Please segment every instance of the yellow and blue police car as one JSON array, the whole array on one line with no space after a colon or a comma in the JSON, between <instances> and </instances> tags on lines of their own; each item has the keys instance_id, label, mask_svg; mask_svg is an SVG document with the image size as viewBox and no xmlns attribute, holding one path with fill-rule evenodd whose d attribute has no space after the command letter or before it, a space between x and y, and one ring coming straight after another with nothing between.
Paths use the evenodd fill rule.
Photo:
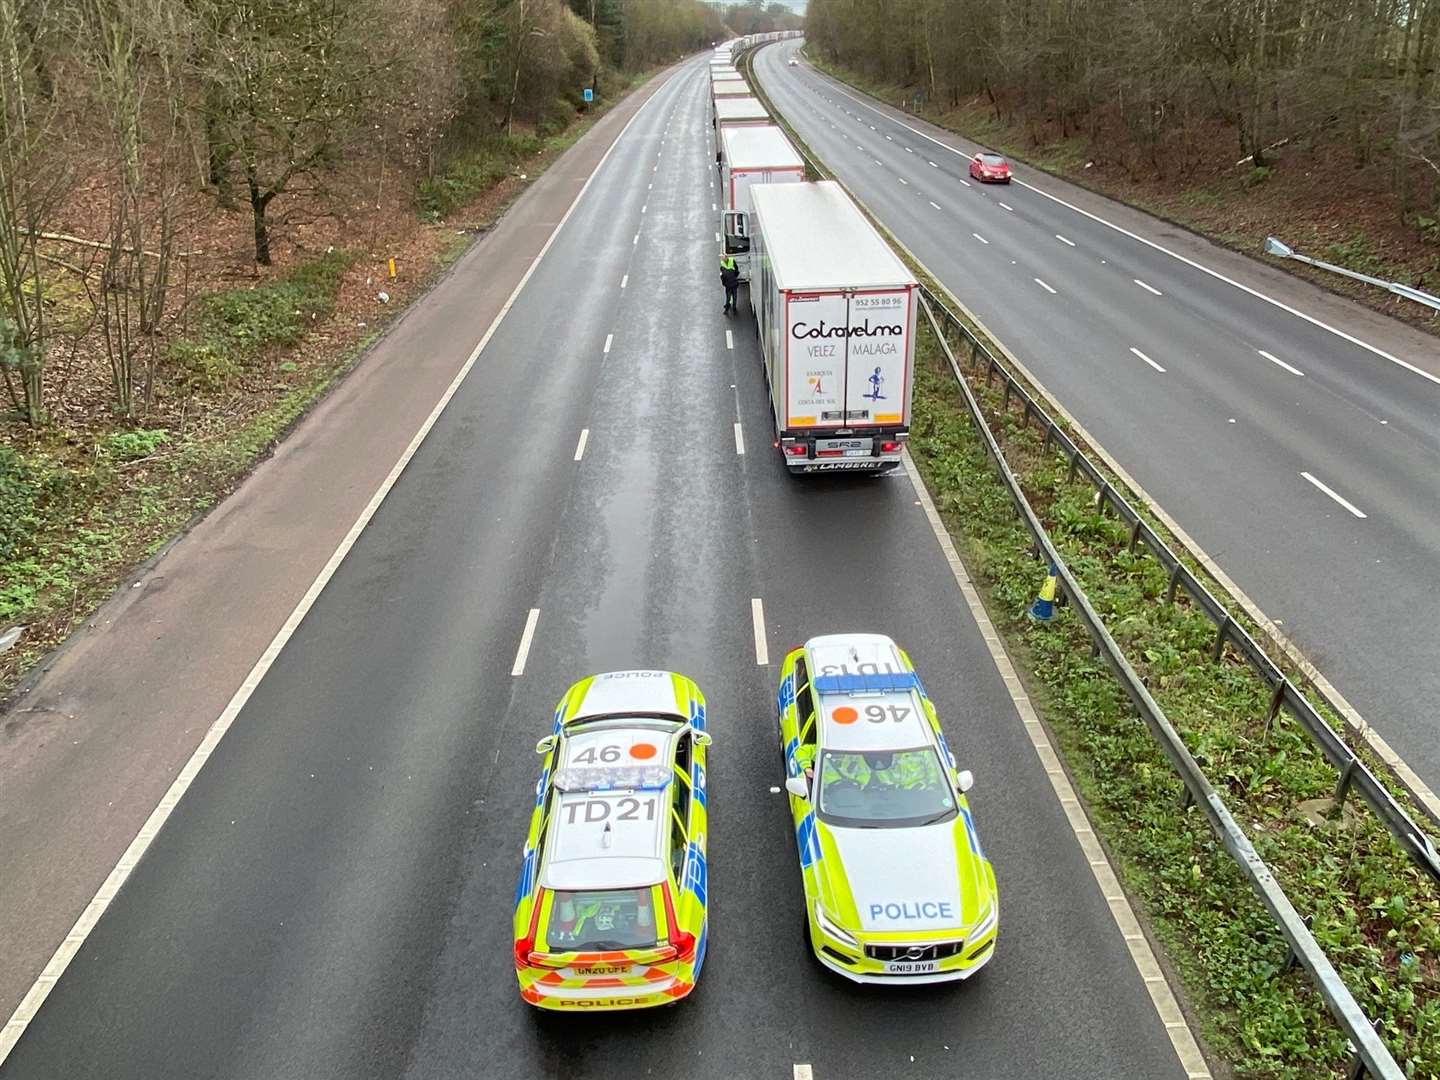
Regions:
<instances>
[{"instance_id":1,"label":"yellow and blue police car","mask_svg":"<svg viewBox=\"0 0 1440 1080\"><path fill-rule=\"evenodd\" d=\"M970 771L958 771L933 707L907 654L887 637L870 633L817 636L785 657L777 705L788 793L804 887L808 936L819 963L857 982L887 984L936 982L969 978L992 959L997 934L998 901L994 871L984 852L964 793L974 784Z\"/></svg>"},{"instance_id":2,"label":"yellow and blue police car","mask_svg":"<svg viewBox=\"0 0 1440 1080\"><path fill-rule=\"evenodd\" d=\"M544 757L513 910L514 960L522 999L539 1008L562 1011L595 1011L642 1008L676 1002L690 993L698 979L707 948L706 749L710 745L703 694L692 680L668 671L620 671L591 676L573 685L555 709L552 731L535 746Z\"/></svg>"}]
</instances>

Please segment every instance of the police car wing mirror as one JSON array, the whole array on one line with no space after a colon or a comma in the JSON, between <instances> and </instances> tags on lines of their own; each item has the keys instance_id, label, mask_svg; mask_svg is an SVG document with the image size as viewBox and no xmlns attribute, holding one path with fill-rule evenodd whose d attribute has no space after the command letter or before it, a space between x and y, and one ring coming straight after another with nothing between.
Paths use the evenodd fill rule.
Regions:
<instances>
[{"instance_id":1,"label":"police car wing mirror","mask_svg":"<svg viewBox=\"0 0 1440 1080\"><path fill-rule=\"evenodd\" d=\"M958 786L961 793L967 793L974 785L975 780L972 772L968 770L961 770L958 775Z\"/></svg>"},{"instance_id":2,"label":"police car wing mirror","mask_svg":"<svg viewBox=\"0 0 1440 1080\"><path fill-rule=\"evenodd\" d=\"M713 741L712 737L707 732L693 732L693 736L694 745L700 747L707 747L711 745Z\"/></svg>"},{"instance_id":3,"label":"police car wing mirror","mask_svg":"<svg viewBox=\"0 0 1440 1080\"><path fill-rule=\"evenodd\" d=\"M786 790L791 794L802 799L808 799L809 795L809 786L806 778L803 775L787 777L785 784Z\"/></svg>"},{"instance_id":4,"label":"police car wing mirror","mask_svg":"<svg viewBox=\"0 0 1440 1080\"><path fill-rule=\"evenodd\" d=\"M543 737L535 743L535 752L538 754L544 754L548 753L554 748L556 740L554 734Z\"/></svg>"}]
</instances>

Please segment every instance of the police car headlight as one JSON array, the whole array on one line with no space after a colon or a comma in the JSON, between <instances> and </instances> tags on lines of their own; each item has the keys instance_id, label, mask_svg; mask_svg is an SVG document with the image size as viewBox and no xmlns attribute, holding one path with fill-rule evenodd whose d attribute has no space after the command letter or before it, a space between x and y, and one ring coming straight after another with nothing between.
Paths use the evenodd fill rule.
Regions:
<instances>
[{"instance_id":1,"label":"police car headlight","mask_svg":"<svg viewBox=\"0 0 1440 1080\"><path fill-rule=\"evenodd\" d=\"M858 947L858 943L854 937L828 919L822 906L817 903L815 910L816 918L823 932L833 938L852 946Z\"/></svg>"},{"instance_id":2,"label":"police car headlight","mask_svg":"<svg viewBox=\"0 0 1440 1080\"><path fill-rule=\"evenodd\" d=\"M998 916L998 904L992 900L985 915L973 925L968 935L972 940L988 933L996 924Z\"/></svg>"}]
</instances>

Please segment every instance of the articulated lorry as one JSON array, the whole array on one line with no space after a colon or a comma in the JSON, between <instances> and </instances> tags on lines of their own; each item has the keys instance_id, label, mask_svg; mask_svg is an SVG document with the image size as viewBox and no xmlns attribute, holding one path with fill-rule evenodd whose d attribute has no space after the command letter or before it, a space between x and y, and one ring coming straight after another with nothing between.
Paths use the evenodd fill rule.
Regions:
<instances>
[{"instance_id":1,"label":"articulated lorry","mask_svg":"<svg viewBox=\"0 0 1440 1080\"><path fill-rule=\"evenodd\" d=\"M777 126L725 126L720 128L720 167L723 196L722 233L725 253L735 258L742 281L750 281L750 190L754 185L805 182L805 161Z\"/></svg>"},{"instance_id":2,"label":"articulated lorry","mask_svg":"<svg viewBox=\"0 0 1440 1080\"><path fill-rule=\"evenodd\" d=\"M751 304L755 313L772 408L776 442L791 473L830 471L889 471L899 464L910 421L917 308L917 281L837 183L771 184L751 188Z\"/></svg>"}]
</instances>

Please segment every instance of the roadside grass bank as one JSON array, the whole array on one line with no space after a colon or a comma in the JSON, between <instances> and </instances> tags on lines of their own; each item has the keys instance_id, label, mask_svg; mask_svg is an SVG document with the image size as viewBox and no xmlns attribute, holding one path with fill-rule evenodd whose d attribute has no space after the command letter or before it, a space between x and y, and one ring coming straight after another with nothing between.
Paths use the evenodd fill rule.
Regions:
<instances>
[{"instance_id":1,"label":"roadside grass bank","mask_svg":"<svg viewBox=\"0 0 1440 1080\"><path fill-rule=\"evenodd\" d=\"M1025 616L1044 576L1008 494L991 465L928 325L921 325L911 452L1027 683L1092 814L1099 834L1179 972L1205 1038L1241 1077L1344 1076L1347 1044L1303 970L1287 970L1288 946L1197 808L1182 806L1180 780L1065 605L1051 625L1037 626ZM1001 390L971 384L1027 496L1095 607L1284 888L1408 1076L1440 1077L1440 894L1363 805L1351 800L1339 817L1327 813L1336 775L1304 731L1282 714L1266 731L1268 691L1236 656L1211 661L1215 629L1206 615L1183 601L1165 602L1168 576L1153 557L1128 550L1128 528L1097 510L1088 485L1068 479L1065 463L1044 449L1041 435L1001 409Z\"/></svg>"},{"instance_id":2,"label":"roadside grass bank","mask_svg":"<svg viewBox=\"0 0 1440 1080\"><path fill-rule=\"evenodd\" d=\"M1050 726L1116 867L1177 971L1204 1038L1238 1076L1305 1079L1346 1074L1347 1043L1303 969L1288 969L1288 945L1197 807L1182 806L1183 784L1067 606L1050 626L1038 627L1025 616L1046 573L1031 555L1030 539L991 463L926 320L921 318L911 452L1044 720ZM1330 806L1337 777L1307 733L1283 711L1268 728L1269 690L1228 646L1219 662L1211 659L1216 626L1183 595L1167 603L1168 574L1144 549L1129 551L1129 528L1096 508L1092 490L1005 404L1000 386L986 387L982 376L968 382L1028 499L1107 626L1281 885L1407 1075L1427 1080L1440 1076L1440 892L1353 794L1338 816ZM1343 738L1348 729L1283 653L1277 663ZM1429 824L1382 764L1362 745L1357 752L1417 822ZM1138 499L1131 504L1197 576L1225 595ZM757 87L756 91L819 175L825 169ZM919 278L941 296L945 292L867 212ZM1259 642L1269 640L1235 604L1231 615Z\"/></svg>"},{"instance_id":3,"label":"roadside grass bank","mask_svg":"<svg viewBox=\"0 0 1440 1080\"><path fill-rule=\"evenodd\" d=\"M0 701L13 692L27 673L93 613L130 574L233 490L356 363L385 328L430 287L549 165L631 92L658 72L658 66L629 78L562 131L491 138L455 151L442 170L440 187L420 184L405 228L399 275L390 280L385 258L357 247L302 259L270 277L197 296L157 365L155 403L148 414L128 423L110 415L102 392L83 396L83 405L68 419L34 430L16 420L0 428L0 632L23 626L19 640L0 653Z\"/></svg>"},{"instance_id":4,"label":"roadside grass bank","mask_svg":"<svg viewBox=\"0 0 1440 1080\"><path fill-rule=\"evenodd\" d=\"M1114 147L1091 145L1079 136L1064 137L1020 118L1002 122L982 99L969 100L944 111L923 100L916 109L915 88L882 83L807 53L806 58L816 69L880 101L1093 192L1141 210L1245 255L1260 256L1266 236L1274 233L1300 252L1363 273L1440 295L1440 230L1431 223L1421 240L1387 205L1365 198L1365 191L1352 189L1354 171L1338 149L1301 139L1280 150L1271 167L1225 166L1229 145L1214 147L1214 162L1195 175L1161 175L1126 164ZM1266 263L1422 329L1440 335L1440 313L1377 288L1295 262L1266 259Z\"/></svg>"}]
</instances>

